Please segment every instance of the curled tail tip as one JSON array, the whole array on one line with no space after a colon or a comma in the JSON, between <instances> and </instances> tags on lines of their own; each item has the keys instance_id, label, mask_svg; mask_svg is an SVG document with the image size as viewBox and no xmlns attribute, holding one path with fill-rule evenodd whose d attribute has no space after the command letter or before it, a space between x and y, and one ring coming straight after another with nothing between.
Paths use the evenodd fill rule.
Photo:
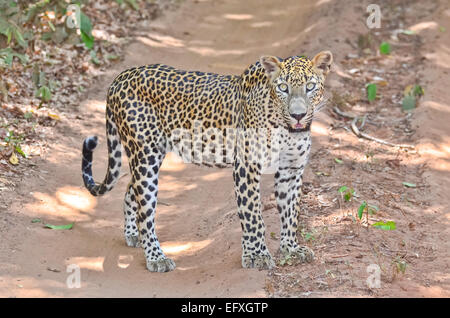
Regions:
<instances>
[{"instance_id":1,"label":"curled tail tip","mask_svg":"<svg viewBox=\"0 0 450 318\"><path fill-rule=\"evenodd\" d=\"M98 143L98 139L97 136L90 136L84 140L83 144L82 155L82 176L84 183L86 187L91 193L91 194L96 195L94 190L96 185L92 176L92 167L93 151L96 147Z\"/></svg>"},{"instance_id":2,"label":"curled tail tip","mask_svg":"<svg viewBox=\"0 0 450 318\"><path fill-rule=\"evenodd\" d=\"M109 155L108 170L107 174L103 183L99 184L95 182L92 174L92 170L93 150L97 147L98 143L98 136L90 136L85 139L83 143L82 156L82 175L83 181L85 186L88 190L93 196L99 196L111 190L116 182L117 182L120 168L120 161L116 168L116 160L112 160L111 153ZM108 147L110 143L108 139ZM116 169L113 171L114 167Z\"/></svg>"},{"instance_id":3,"label":"curled tail tip","mask_svg":"<svg viewBox=\"0 0 450 318\"><path fill-rule=\"evenodd\" d=\"M89 136L91 137L87 137L84 141L84 149L90 152L91 152L95 149L98 144L98 137L96 136Z\"/></svg>"}]
</instances>

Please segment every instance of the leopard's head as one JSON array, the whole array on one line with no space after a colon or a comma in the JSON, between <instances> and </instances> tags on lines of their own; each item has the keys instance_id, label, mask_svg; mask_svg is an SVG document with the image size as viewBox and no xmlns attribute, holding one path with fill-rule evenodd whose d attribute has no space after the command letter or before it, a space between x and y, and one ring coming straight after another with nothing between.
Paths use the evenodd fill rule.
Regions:
<instances>
[{"instance_id":1,"label":"leopard's head","mask_svg":"<svg viewBox=\"0 0 450 318\"><path fill-rule=\"evenodd\" d=\"M333 59L332 53L328 51L322 51L311 60L303 56L295 56L282 60L273 56L264 56L260 58L260 62L263 67L268 78L271 89L271 96L277 110L289 131L294 132L304 131L309 129L315 112L321 103L323 96L325 79L330 69Z\"/></svg>"}]
</instances>

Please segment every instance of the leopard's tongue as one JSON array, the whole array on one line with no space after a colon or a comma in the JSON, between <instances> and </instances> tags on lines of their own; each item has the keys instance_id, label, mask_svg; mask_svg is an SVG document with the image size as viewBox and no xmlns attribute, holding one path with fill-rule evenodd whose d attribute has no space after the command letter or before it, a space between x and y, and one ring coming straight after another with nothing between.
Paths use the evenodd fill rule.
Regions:
<instances>
[{"instance_id":1,"label":"leopard's tongue","mask_svg":"<svg viewBox=\"0 0 450 318\"><path fill-rule=\"evenodd\" d=\"M295 126L296 129L302 129L304 127L301 123L297 123Z\"/></svg>"}]
</instances>

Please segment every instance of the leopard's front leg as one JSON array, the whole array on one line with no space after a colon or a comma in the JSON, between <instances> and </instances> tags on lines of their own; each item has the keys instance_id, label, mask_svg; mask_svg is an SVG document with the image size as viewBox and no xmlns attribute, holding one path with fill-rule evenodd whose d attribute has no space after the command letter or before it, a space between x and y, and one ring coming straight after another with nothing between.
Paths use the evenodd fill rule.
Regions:
<instances>
[{"instance_id":1,"label":"leopard's front leg","mask_svg":"<svg viewBox=\"0 0 450 318\"><path fill-rule=\"evenodd\" d=\"M280 216L281 233L280 252L284 258L289 257L300 262L311 262L314 258L314 254L312 250L305 246L300 246L297 240L298 218L300 210L300 204L302 180L304 169L308 159L311 142L309 135L296 139L288 139L283 146L284 150L282 153L279 168L275 175L275 195Z\"/></svg>"},{"instance_id":2,"label":"leopard's front leg","mask_svg":"<svg viewBox=\"0 0 450 318\"><path fill-rule=\"evenodd\" d=\"M265 238L265 227L261 212L260 187L260 182L261 172L258 165L246 162L235 161L233 176L235 184L235 190L240 221L243 234L242 237L242 267L249 268L270 269L276 265L266 245Z\"/></svg>"},{"instance_id":3,"label":"leopard's front leg","mask_svg":"<svg viewBox=\"0 0 450 318\"><path fill-rule=\"evenodd\" d=\"M297 240L298 218L300 207L300 200L303 169L291 169L280 169L275 175L275 195L277 202L277 207L280 214L281 233L280 250L283 257L290 257L299 262L310 262L314 259L314 254L312 250L305 246L300 246Z\"/></svg>"}]
</instances>

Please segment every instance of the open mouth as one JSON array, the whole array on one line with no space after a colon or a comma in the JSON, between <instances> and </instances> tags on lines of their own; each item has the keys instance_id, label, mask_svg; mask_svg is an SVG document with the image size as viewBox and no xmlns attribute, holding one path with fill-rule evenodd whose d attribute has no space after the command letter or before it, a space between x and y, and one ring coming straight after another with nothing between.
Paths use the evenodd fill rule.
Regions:
<instances>
[{"instance_id":1,"label":"open mouth","mask_svg":"<svg viewBox=\"0 0 450 318\"><path fill-rule=\"evenodd\" d=\"M306 112L303 112L299 113L290 113L289 131L292 132L297 132L306 130L308 128L306 124L301 123L302 119L306 116Z\"/></svg>"},{"instance_id":2,"label":"open mouth","mask_svg":"<svg viewBox=\"0 0 450 318\"><path fill-rule=\"evenodd\" d=\"M300 132L305 131L309 128L307 126L299 122L295 123L297 124L293 124L289 125L289 131L292 132Z\"/></svg>"}]
</instances>

